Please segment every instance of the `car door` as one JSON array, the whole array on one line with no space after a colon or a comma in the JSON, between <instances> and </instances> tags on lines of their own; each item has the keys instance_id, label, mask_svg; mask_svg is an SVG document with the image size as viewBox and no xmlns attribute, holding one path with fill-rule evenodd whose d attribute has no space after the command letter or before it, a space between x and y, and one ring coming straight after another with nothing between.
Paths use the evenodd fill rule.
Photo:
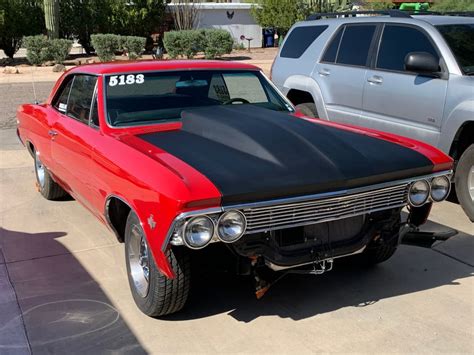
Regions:
<instances>
[{"instance_id":1,"label":"car door","mask_svg":"<svg viewBox=\"0 0 474 355\"><path fill-rule=\"evenodd\" d=\"M419 27L405 24L387 23L383 27L377 55L374 59L373 68L367 71L363 97L363 110L360 120L360 125L394 133L416 139L422 140L435 146L438 141L448 84L448 80L444 77L425 76L405 70L405 58L409 52L427 52L440 61L440 53L426 32Z\"/></svg>"},{"instance_id":2,"label":"car door","mask_svg":"<svg viewBox=\"0 0 474 355\"><path fill-rule=\"evenodd\" d=\"M91 108L96 89L97 77L92 75L79 74L74 76L68 98L66 106L63 105L59 111L58 118L53 125L52 130L54 135L51 147L52 156L55 161L56 167L56 173L73 196L80 202L93 211L91 203L93 199L92 192L90 188L92 170L91 172L92 163L91 162L93 151L94 142L100 137L100 132L94 124L91 124Z\"/></svg>"},{"instance_id":3,"label":"car door","mask_svg":"<svg viewBox=\"0 0 474 355\"><path fill-rule=\"evenodd\" d=\"M378 25L373 23L364 23L362 24L347 24L341 27L329 42L320 61L315 66L312 75L315 80L320 86L322 93L329 120L346 123L353 123L359 118L362 107L362 94L371 51L374 45L374 40Z\"/></svg>"}]
</instances>

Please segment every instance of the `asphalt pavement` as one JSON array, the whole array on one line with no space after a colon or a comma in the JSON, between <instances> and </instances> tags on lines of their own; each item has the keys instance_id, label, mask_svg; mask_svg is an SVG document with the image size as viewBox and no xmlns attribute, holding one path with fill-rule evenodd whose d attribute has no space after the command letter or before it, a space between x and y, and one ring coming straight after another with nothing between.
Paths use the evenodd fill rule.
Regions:
<instances>
[{"instance_id":1,"label":"asphalt pavement","mask_svg":"<svg viewBox=\"0 0 474 355\"><path fill-rule=\"evenodd\" d=\"M474 353L474 228L458 205L446 201L435 207L426 230L457 229L458 234L446 242L438 242L432 249L402 245L393 258L373 269L364 269L336 261L333 271L321 276L297 275L284 276L261 300L256 300L249 280L236 277L221 269L206 268L197 273L189 303L182 312L164 319L153 319L141 314L134 304L127 282L123 245L85 209L74 200L54 202L44 200L35 188L33 160L17 141L14 129L2 129L0 133L0 354L93 353L284 353L300 354L326 352ZM11 127L14 118L10 117L17 104L30 97L28 87L21 84L0 85L0 121L3 127ZM42 89L46 96L53 83L46 83Z\"/></svg>"}]
</instances>

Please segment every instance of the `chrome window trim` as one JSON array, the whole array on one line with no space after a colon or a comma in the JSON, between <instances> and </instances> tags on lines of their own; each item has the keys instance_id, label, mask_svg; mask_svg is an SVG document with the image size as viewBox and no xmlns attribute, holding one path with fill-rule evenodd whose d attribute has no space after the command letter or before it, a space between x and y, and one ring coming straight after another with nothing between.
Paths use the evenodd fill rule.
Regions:
<instances>
[{"instance_id":1,"label":"chrome window trim","mask_svg":"<svg viewBox=\"0 0 474 355\"><path fill-rule=\"evenodd\" d=\"M238 210L242 212L243 209L262 207L266 207L296 203L300 202L320 200L332 198L343 198L352 195L362 193L369 193L376 190L393 187L405 184L407 185L420 180L424 180L431 181L433 178L444 175L451 179L453 172L452 170L445 170L426 175L371 185L355 188L308 195L270 200L261 201L249 203L229 205L185 212L179 214L172 222L162 245L162 251L165 252L171 241L175 227L186 219L192 217L199 215L205 215L222 213L231 210ZM316 223L323 223L328 221L341 219L350 217L352 215L346 215L333 218L328 217L327 219L320 220ZM407 205L408 201L398 206L390 206L389 209L397 207L401 207ZM375 212L387 209L387 206L370 211ZM316 224L314 222L299 224L300 225ZM213 238L211 243L217 240ZM284 228L288 228L286 225Z\"/></svg>"}]
</instances>

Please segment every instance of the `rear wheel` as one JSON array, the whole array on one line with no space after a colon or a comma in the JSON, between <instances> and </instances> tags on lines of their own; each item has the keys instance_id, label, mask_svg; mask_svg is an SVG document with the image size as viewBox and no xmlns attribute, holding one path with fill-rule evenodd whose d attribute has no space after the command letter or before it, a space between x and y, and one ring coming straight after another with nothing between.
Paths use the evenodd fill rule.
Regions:
<instances>
[{"instance_id":1,"label":"rear wheel","mask_svg":"<svg viewBox=\"0 0 474 355\"><path fill-rule=\"evenodd\" d=\"M387 226L387 229L381 232L380 236L376 239L369 243L363 253L359 255L360 258L364 264L369 266L378 264L386 261L394 255L397 249L399 242L399 238L400 232L399 228L400 218L398 218L395 223L391 226Z\"/></svg>"},{"instance_id":2,"label":"rear wheel","mask_svg":"<svg viewBox=\"0 0 474 355\"><path fill-rule=\"evenodd\" d=\"M132 210L128 215L125 233L125 246L126 262L129 282L133 297L139 309L144 313L152 317L158 317L177 312L183 308L187 300L190 286L190 259L187 249L181 247L173 249L169 249L166 254L168 260L176 275L174 279L170 279L160 273L157 268L141 225L138 218Z\"/></svg>"},{"instance_id":3,"label":"rear wheel","mask_svg":"<svg viewBox=\"0 0 474 355\"><path fill-rule=\"evenodd\" d=\"M317 109L315 104L311 102L306 102L308 103L302 103L295 106L295 108L306 116L316 118L320 117L318 115Z\"/></svg>"},{"instance_id":4,"label":"rear wheel","mask_svg":"<svg viewBox=\"0 0 474 355\"><path fill-rule=\"evenodd\" d=\"M365 264L370 265L375 265L386 261L394 255L397 249L397 244L392 243L392 244L381 243L374 246L370 246L362 253L362 257Z\"/></svg>"},{"instance_id":5,"label":"rear wheel","mask_svg":"<svg viewBox=\"0 0 474 355\"><path fill-rule=\"evenodd\" d=\"M35 152L35 172L38 189L42 196L49 200L56 200L66 196L67 194L52 178L50 174L46 168L41 161L39 152Z\"/></svg>"},{"instance_id":6,"label":"rear wheel","mask_svg":"<svg viewBox=\"0 0 474 355\"><path fill-rule=\"evenodd\" d=\"M474 144L472 144L464 151L459 160L456 168L455 177L455 188L457 197L463 209L471 221L474 221Z\"/></svg>"}]
</instances>

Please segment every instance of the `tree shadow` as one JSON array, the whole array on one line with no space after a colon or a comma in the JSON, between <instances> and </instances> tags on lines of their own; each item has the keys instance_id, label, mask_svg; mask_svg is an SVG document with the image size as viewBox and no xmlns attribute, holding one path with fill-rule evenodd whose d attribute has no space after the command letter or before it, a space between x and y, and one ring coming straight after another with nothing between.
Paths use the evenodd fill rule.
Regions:
<instances>
[{"instance_id":1,"label":"tree shadow","mask_svg":"<svg viewBox=\"0 0 474 355\"><path fill-rule=\"evenodd\" d=\"M179 321L202 318L221 313L227 313L238 321L249 322L261 316L276 316L298 320L304 319L347 307L367 307L383 299L424 291L447 285L455 286L459 284L457 280L473 276L474 268L428 249L412 246L401 245L395 255L386 262L371 268L365 267L352 258L336 259L332 271L320 276L288 274L270 288L266 295L260 301L255 298L252 280L235 276L227 269L210 264L209 260L228 260L233 257L225 249L215 247L211 254L211 248L200 256L199 271L193 276L192 293L185 310L170 316L166 320Z\"/></svg>"},{"instance_id":2,"label":"tree shadow","mask_svg":"<svg viewBox=\"0 0 474 355\"><path fill-rule=\"evenodd\" d=\"M14 288L22 314L10 319L3 319L0 313L0 339L5 339L19 316L24 324L32 353L100 353L107 352L146 353L124 320L103 291L100 286L75 257L56 239L67 234L63 232L31 233L18 232L0 228L0 255L3 246L10 245L16 241L31 240L31 246L42 242L44 248L53 248L55 255L36 258L32 257L22 261L10 261L9 251L3 248L6 265L11 283ZM12 343L5 342L0 345L0 353L20 351L19 345L12 342L15 337L11 337ZM63 252L57 256L58 250Z\"/></svg>"}]
</instances>

